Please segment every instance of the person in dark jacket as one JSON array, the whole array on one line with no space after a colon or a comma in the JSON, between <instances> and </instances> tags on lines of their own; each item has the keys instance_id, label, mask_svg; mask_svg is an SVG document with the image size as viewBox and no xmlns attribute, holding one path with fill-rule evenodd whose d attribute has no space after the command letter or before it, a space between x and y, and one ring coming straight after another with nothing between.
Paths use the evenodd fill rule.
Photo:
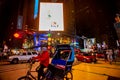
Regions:
<instances>
[{"instance_id":1,"label":"person in dark jacket","mask_svg":"<svg viewBox=\"0 0 120 80\"><path fill-rule=\"evenodd\" d=\"M40 62L40 66L39 64L40 68L38 70L38 80L40 80L45 76L44 73L44 68L46 68L49 64L49 60L50 58L49 53L46 47L43 47L42 49L42 53L39 55L35 57L32 58L35 59Z\"/></svg>"}]
</instances>

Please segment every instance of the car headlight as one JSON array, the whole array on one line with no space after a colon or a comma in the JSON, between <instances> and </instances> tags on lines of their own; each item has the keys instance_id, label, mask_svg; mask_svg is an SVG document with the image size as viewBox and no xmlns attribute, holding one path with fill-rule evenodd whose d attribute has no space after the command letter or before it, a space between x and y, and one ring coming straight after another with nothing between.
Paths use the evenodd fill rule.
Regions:
<instances>
[{"instance_id":1,"label":"car headlight","mask_svg":"<svg viewBox=\"0 0 120 80\"><path fill-rule=\"evenodd\" d=\"M92 53L92 57L94 54L95 53Z\"/></svg>"},{"instance_id":2,"label":"car headlight","mask_svg":"<svg viewBox=\"0 0 120 80\"><path fill-rule=\"evenodd\" d=\"M83 57L86 59L90 59L91 58Z\"/></svg>"},{"instance_id":3,"label":"car headlight","mask_svg":"<svg viewBox=\"0 0 120 80\"><path fill-rule=\"evenodd\" d=\"M10 60L14 58L11 56L7 58Z\"/></svg>"},{"instance_id":4,"label":"car headlight","mask_svg":"<svg viewBox=\"0 0 120 80\"><path fill-rule=\"evenodd\" d=\"M8 59L11 59L13 57L8 57Z\"/></svg>"},{"instance_id":5,"label":"car headlight","mask_svg":"<svg viewBox=\"0 0 120 80\"><path fill-rule=\"evenodd\" d=\"M85 59L89 59L91 58L87 58Z\"/></svg>"}]
</instances>

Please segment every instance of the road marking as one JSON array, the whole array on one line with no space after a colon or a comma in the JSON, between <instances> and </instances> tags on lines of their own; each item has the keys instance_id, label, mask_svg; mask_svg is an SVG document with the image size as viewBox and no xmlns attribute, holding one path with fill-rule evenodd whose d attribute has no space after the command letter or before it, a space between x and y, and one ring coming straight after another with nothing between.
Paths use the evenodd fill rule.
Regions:
<instances>
[{"instance_id":1,"label":"road marking","mask_svg":"<svg viewBox=\"0 0 120 80\"><path fill-rule=\"evenodd\" d=\"M108 76L110 75L98 73L94 72L90 72L85 70L75 69L71 69L73 70L77 70L78 71L90 73L99 75Z\"/></svg>"},{"instance_id":2,"label":"road marking","mask_svg":"<svg viewBox=\"0 0 120 80\"><path fill-rule=\"evenodd\" d=\"M120 70L120 67L116 68L105 66L107 65L103 66L99 66L90 64L82 64L85 65L96 67L105 68L109 69L107 68L112 69ZM96 62L96 64L97 64L97 63ZM112 66L112 65L111 64L111 66Z\"/></svg>"}]
</instances>

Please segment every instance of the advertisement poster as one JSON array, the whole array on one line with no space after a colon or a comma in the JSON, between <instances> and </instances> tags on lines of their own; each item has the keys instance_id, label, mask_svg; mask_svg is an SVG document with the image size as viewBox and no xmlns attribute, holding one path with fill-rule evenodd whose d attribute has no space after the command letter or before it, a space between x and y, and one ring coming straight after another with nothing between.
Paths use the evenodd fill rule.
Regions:
<instances>
[{"instance_id":1,"label":"advertisement poster","mask_svg":"<svg viewBox=\"0 0 120 80\"><path fill-rule=\"evenodd\" d=\"M94 44L96 43L96 39L94 38L86 38L88 39L84 39L84 48L91 49Z\"/></svg>"},{"instance_id":2,"label":"advertisement poster","mask_svg":"<svg viewBox=\"0 0 120 80\"><path fill-rule=\"evenodd\" d=\"M39 21L39 31L50 31L48 30L53 31L64 31L64 27L63 16L63 3L45 3L41 2L40 4L40 8Z\"/></svg>"}]
</instances>

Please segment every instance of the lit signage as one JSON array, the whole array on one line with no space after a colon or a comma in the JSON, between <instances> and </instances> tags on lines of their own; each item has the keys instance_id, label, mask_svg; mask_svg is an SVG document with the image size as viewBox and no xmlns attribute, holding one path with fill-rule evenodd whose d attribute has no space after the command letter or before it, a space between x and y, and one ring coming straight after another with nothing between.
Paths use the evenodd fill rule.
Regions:
<instances>
[{"instance_id":1,"label":"lit signage","mask_svg":"<svg viewBox=\"0 0 120 80\"><path fill-rule=\"evenodd\" d=\"M40 4L40 8L39 21L39 31L50 31L48 30L53 31L64 31L64 27L63 16L63 3L45 3L41 2Z\"/></svg>"},{"instance_id":2,"label":"lit signage","mask_svg":"<svg viewBox=\"0 0 120 80\"><path fill-rule=\"evenodd\" d=\"M38 14L38 12L39 0L35 0L34 9L34 19L36 19Z\"/></svg>"}]
</instances>

